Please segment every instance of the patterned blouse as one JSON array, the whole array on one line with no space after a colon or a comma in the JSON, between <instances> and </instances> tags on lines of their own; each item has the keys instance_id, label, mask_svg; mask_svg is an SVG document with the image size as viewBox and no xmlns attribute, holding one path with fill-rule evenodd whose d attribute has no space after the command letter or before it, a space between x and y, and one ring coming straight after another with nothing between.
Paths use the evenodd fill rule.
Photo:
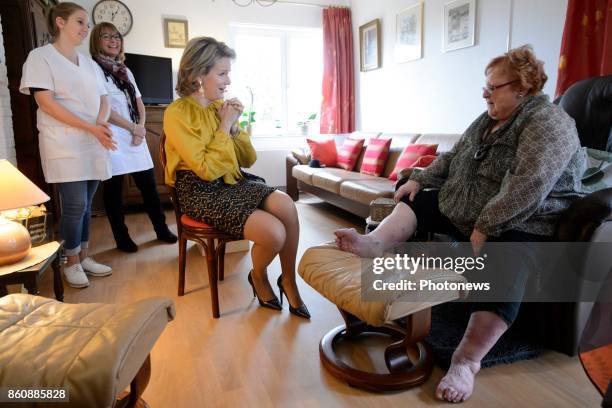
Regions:
<instances>
[{"instance_id":1,"label":"patterned blouse","mask_svg":"<svg viewBox=\"0 0 612 408\"><path fill-rule=\"evenodd\" d=\"M217 100L205 108L191 97L187 96L179 99L170 104L165 111L163 125L166 136L166 151L167 165L165 171L165 183L174 186L177 170L191 170L202 179L206 181L212 181L222 177L225 184L234 184L243 176L239 167L250 167L256 160L256 153L246 132L242 131L235 137L231 137L219 128L220 122L218 111L222 104L223 100Z\"/></svg>"},{"instance_id":2,"label":"patterned blouse","mask_svg":"<svg viewBox=\"0 0 612 408\"><path fill-rule=\"evenodd\" d=\"M485 111L468 128L450 152L442 154L428 167L420 173L411 175L411 179L420 183L423 188L439 188L439 209L460 230L468 237L475 228L489 235L496 236L505 231L514 230L552 237L559 215L577 198L583 196L581 178L586 168L586 149L581 148L574 121L563 109L549 102L547 95L529 96L518 108L507 122L494 132L485 137L496 122Z\"/></svg>"}]
</instances>

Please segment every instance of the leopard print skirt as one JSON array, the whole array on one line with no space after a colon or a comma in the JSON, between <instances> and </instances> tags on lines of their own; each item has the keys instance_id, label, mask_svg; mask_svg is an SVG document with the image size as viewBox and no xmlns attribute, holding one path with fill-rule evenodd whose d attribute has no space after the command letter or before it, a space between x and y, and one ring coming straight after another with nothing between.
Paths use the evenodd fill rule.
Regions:
<instances>
[{"instance_id":1,"label":"leopard print skirt","mask_svg":"<svg viewBox=\"0 0 612 408\"><path fill-rule=\"evenodd\" d=\"M224 183L222 178L209 182L203 180L191 171L177 171L175 187L182 212L195 220L208 224L239 239L243 238L244 225L249 217L275 189L266 185L265 180L259 177L243 172L244 178L233 185Z\"/></svg>"}]
</instances>

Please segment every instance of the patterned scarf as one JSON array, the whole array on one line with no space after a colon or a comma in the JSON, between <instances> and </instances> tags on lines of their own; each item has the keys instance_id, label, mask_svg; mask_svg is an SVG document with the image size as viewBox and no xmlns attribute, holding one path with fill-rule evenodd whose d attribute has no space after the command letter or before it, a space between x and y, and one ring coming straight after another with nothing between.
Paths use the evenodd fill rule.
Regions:
<instances>
[{"instance_id":1,"label":"patterned scarf","mask_svg":"<svg viewBox=\"0 0 612 408\"><path fill-rule=\"evenodd\" d=\"M140 118L137 108L135 87L133 85L129 80L127 72L127 67L123 63L118 61L113 58L100 54L92 57L102 69L106 78L111 78L115 85L125 94L128 104L131 121L138 124Z\"/></svg>"}]
</instances>

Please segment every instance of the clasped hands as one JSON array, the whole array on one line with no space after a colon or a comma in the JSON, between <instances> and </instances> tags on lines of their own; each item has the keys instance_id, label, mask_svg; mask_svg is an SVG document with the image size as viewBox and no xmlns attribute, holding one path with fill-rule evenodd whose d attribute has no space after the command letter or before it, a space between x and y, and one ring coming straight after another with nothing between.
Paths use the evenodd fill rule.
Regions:
<instances>
[{"instance_id":1,"label":"clasped hands","mask_svg":"<svg viewBox=\"0 0 612 408\"><path fill-rule=\"evenodd\" d=\"M243 111L244 107L240 101L236 98L232 98L223 102L223 105L218 109L218 113L221 121L221 128L233 136L236 136L239 132L239 128L237 122Z\"/></svg>"},{"instance_id":2,"label":"clasped hands","mask_svg":"<svg viewBox=\"0 0 612 408\"><path fill-rule=\"evenodd\" d=\"M420 183L413 180L410 180L404 184L395 192L394 196L394 200L396 203L400 202L401 198L407 195L409 200L413 201L416 194L420 191L421 187ZM474 228L470 236L470 240L472 247L473 252L475 256L479 255L484 244L488 240L488 235Z\"/></svg>"}]
</instances>

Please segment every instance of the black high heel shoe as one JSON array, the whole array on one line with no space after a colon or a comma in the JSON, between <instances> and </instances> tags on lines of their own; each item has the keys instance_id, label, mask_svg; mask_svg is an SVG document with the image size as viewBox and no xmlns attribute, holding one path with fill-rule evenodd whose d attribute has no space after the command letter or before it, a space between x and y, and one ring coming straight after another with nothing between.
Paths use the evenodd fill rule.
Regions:
<instances>
[{"instance_id":1,"label":"black high heel shoe","mask_svg":"<svg viewBox=\"0 0 612 408\"><path fill-rule=\"evenodd\" d=\"M282 275L277 279L277 284L279 288L280 296L280 301L281 307L283 302L283 293L287 297L289 308L290 313L303 318L310 319L311 316L305 304L303 302L298 308L294 308L290 303L287 295L282 284Z\"/></svg>"},{"instance_id":2,"label":"black high heel shoe","mask_svg":"<svg viewBox=\"0 0 612 408\"><path fill-rule=\"evenodd\" d=\"M260 306L265 307L276 310L282 310L282 307L280 302L279 304L279 300L275 295L272 299L265 301L264 301L260 298L255 289L252 278L252 274L253 270L251 270L248 275L248 282L251 286L253 291L253 296L256 297L260 305Z\"/></svg>"}]
</instances>

